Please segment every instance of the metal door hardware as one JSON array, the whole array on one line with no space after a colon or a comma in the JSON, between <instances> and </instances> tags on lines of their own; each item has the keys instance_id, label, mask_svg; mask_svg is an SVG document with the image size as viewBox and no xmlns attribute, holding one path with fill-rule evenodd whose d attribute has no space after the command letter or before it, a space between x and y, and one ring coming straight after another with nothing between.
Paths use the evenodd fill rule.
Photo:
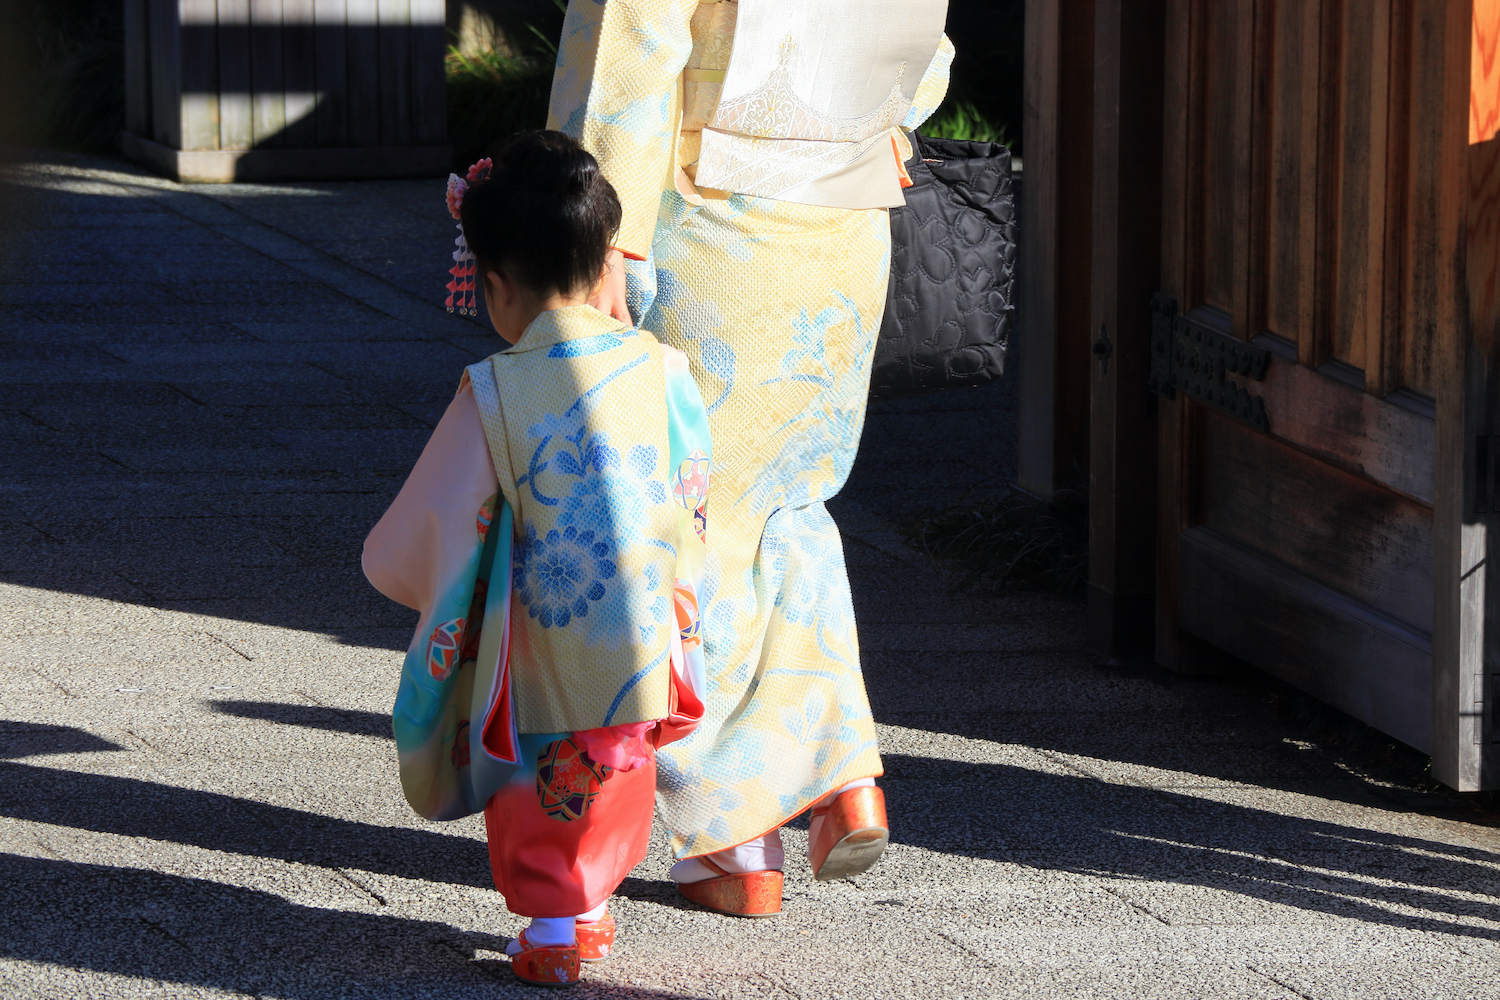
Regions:
<instances>
[{"instance_id":1,"label":"metal door hardware","mask_svg":"<svg viewBox=\"0 0 1500 1000\"><path fill-rule=\"evenodd\" d=\"M1101 376L1107 375L1110 357L1113 349L1109 339L1106 327L1101 323L1099 339L1092 346L1092 353L1099 358Z\"/></svg>"},{"instance_id":2,"label":"metal door hardware","mask_svg":"<svg viewBox=\"0 0 1500 1000\"><path fill-rule=\"evenodd\" d=\"M1151 364L1149 386L1154 393L1171 400L1179 390L1190 398L1242 420L1262 431L1269 431L1269 419L1263 399L1250 393L1240 384L1225 376L1233 374L1259 381L1264 379L1271 357L1271 352L1222 333L1189 317L1179 314L1176 300L1159 291L1152 298Z\"/></svg>"}]
</instances>

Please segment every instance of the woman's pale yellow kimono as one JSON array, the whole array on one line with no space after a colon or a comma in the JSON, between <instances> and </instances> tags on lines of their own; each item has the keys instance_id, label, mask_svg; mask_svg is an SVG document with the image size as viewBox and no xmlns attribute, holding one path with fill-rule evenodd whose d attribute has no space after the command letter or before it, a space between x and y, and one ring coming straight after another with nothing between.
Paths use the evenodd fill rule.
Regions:
<instances>
[{"instance_id":1,"label":"woman's pale yellow kimono","mask_svg":"<svg viewBox=\"0 0 1500 1000\"><path fill-rule=\"evenodd\" d=\"M882 771L861 671L854 616L839 533L823 504L844 484L856 453L866 407L870 361L884 306L889 263L889 206L901 204L901 161L910 151L900 127L914 128L941 103L953 50L941 33L946 0L720 0L571 0L562 36L548 122L592 151L621 197L625 217L616 245L631 258L630 306L638 322L687 355L707 408L715 448L710 503L716 523L701 600L707 671L706 715L697 732L659 754L658 799L678 857L698 856L736 846L775 828L836 787ZM887 61L878 71L859 66L860 54L828 34L858 26Z\"/></svg>"}]
</instances>

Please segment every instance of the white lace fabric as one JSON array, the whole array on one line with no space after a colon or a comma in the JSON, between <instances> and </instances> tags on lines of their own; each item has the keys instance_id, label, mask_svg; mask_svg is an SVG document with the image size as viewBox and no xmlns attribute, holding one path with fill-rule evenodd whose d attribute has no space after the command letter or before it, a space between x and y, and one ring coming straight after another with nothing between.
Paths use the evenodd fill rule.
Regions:
<instances>
[{"instance_id":1,"label":"white lace fabric","mask_svg":"<svg viewBox=\"0 0 1500 1000\"><path fill-rule=\"evenodd\" d=\"M900 131L921 86L934 69L946 77L947 60L938 57L946 0L826 0L790 5L764 0L720 0L700 4L692 19L693 52L683 76L684 111L678 157L687 181L697 186L830 207L875 208L904 204L898 156L908 147Z\"/></svg>"}]
</instances>

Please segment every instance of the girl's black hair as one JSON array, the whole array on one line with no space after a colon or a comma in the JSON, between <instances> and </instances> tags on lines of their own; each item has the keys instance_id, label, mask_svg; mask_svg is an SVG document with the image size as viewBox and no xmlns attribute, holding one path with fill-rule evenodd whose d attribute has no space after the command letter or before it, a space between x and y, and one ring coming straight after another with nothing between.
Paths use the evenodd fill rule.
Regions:
<instances>
[{"instance_id":1,"label":"girl's black hair","mask_svg":"<svg viewBox=\"0 0 1500 1000\"><path fill-rule=\"evenodd\" d=\"M495 268L537 294L567 294L596 283L622 218L622 209L612 185L604 178L594 157L568 136L555 130L520 132L506 140L492 156L493 166L488 179L473 184L464 194L460 210L466 241L483 269Z\"/></svg>"}]
</instances>

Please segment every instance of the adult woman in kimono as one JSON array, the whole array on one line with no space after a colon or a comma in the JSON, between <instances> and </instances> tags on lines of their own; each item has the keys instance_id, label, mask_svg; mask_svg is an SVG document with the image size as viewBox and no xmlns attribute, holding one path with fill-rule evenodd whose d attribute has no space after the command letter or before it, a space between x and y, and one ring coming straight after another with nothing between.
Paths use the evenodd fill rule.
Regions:
<instances>
[{"instance_id":1,"label":"adult woman in kimono","mask_svg":"<svg viewBox=\"0 0 1500 1000\"><path fill-rule=\"evenodd\" d=\"M854 459L865 413L870 362L884 307L889 265L889 207L901 204L908 130L920 124L943 99L953 50L942 33L947 0L570 0L560 43L548 125L580 139L619 193L625 215L611 257L616 266L596 304L620 318L635 320L687 355L708 411L716 451L707 512L714 539L701 600L707 675L706 716L694 735L660 752L657 795L678 861L672 873L684 895L725 912L759 916L780 910L781 824L813 806L809 859L816 878L839 878L869 869L887 843L883 799L872 778L883 772L860 668L853 610L839 534L823 503L843 486Z\"/></svg>"}]
</instances>

